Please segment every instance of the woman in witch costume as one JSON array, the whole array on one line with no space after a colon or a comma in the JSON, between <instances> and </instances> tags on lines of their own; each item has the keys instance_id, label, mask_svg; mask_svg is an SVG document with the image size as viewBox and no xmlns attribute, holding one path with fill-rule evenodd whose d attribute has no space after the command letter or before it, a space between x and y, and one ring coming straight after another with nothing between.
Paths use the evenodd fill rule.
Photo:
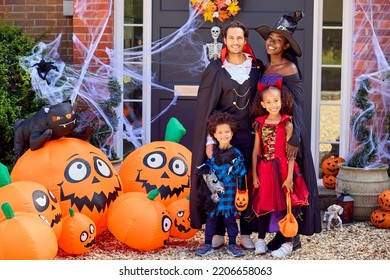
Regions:
<instances>
[{"instance_id":1,"label":"woman in witch costume","mask_svg":"<svg viewBox=\"0 0 390 280\"><path fill-rule=\"evenodd\" d=\"M301 73L297 64L297 57L301 56L302 52L298 44L292 36L297 27L298 21L302 19L304 15L302 11L297 11L282 16L273 27L262 25L255 29L265 41L265 47L269 59L269 63L265 65L264 73L260 80L261 84L274 84L277 79L281 78L283 82L292 93L294 101L293 114L293 133L287 144L287 157L290 159L295 159L300 169L309 192L309 205L303 207L298 211L294 213L299 224L299 234L310 235L321 232L321 220L320 213L317 181L309 143L308 135L305 131L303 119L303 90ZM284 236L277 233L273 240L266 245L271 250L277 250L284 242ZM293 239L294 250L301 248L301 243L298 235Z\"/></svg>"},{"instance_id":2,"label":"woman in witch costume","mask_svg":"<svg viewBox=\"0 0 390 280\"><path fill-rule=\"evenodd\" d=\"M251 104L256 92L258 80L263 69L263 63L255 57L248 41L249 30L241 23L234 20L222 30L224 45L221 51L221 59L212 60L203 73L198 92L197 111L194 127L194 137L192 151L192 163L190 197L191 228L201 229L202 225L206 222L207 212L204 206L205 199L202 195L207 187L197 167L203 164L207 158L211 158L214 143L211 138L207 136L206 121L214 110L231 113L238 120L238 128L232 140L232 144L243 153L246 169L251 170L251 155L253 147L254 136L251 132L251 124L253 120L250 113ZM254 249L254 244L249 235L256 229L256 221L253 221L253 230L248 222L244 219L245 213L241 213L240 228L241 246L247 249ZM224 227L222 219L216 237L220 237L213 244L214 248L224 245Z\"/></svg>"}]
</instances>

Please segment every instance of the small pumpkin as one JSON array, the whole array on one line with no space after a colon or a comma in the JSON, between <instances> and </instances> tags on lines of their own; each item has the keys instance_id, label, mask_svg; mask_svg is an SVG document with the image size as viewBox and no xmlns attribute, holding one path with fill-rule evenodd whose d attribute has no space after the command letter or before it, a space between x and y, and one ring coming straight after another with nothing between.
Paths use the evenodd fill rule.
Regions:
<instances>
[{"instance_id":1,"label":"small pumpkin","mask_svg":"<svg viewBox=\"0 0 390 280\"><path fill-rule=\"evenodd\" d=\"M370 220L373 225L378 228L389 229L390 227L390 212L383 209L376 209L371 215Z\"/></svg>"},{"instance_id":2,"label":"small pumpkin","mask_svg":"<svg viewBox=\"0 0 390 280\"><path fill-rule=\"evenodd\" d=\"M172 222L172 226L169 235L173 237L176 237L180 239L190 239L196 234L198 230L191 228L190 223L190 215L189 202L190 194L186 198L182 198L175 201L168 205L167 209L170 215Z\"/></svg>"},{"instance_id":3,"label":"small pumpkin","mask_svg":"<svg viewBox=\"0 0 390 280\"><path fill-rule=\"evenodd\" d=\"M325 159L322 164L322 170L325 175L330 175L337 176L339 169L338 164L343 162L345 161L342 157L332 156L330 157Z\"/></svg>"},{"instance_id":4,"label":"small pumpkin","mask_svg":"<svg viewBox=\"0 0 390 280\"><path fill-rule=\"evenodd\" d=\"M387 211L390 211L390 190L384 190L378 197L378 203L381 208Z\"/></svg>"},{"instance_id":5,"label":"small pumpkin","mask_svg":"<svg viewBox=\"0 0 390 280\"><path fill-rule=\"evenodd\" d=\"M323 180L323 184L325 188L334 190L336 187L336 177L330 174L326 174L328 175L324 175L322 179Z\"/></svg>"},{"instance_id":6,"label":"small pumpkin","mask_svg":"<svg viewBox=\"0 0 390 280\"><path fill-rule=\"evenodd\" d=\"M148 194L140 192L130 192L120 195L110 207L108 213L107 223L109 231L120 241L132 248L142 251L150 251L162 247L168 238L172 223L171 219L165 205L160 201L155 199L159 194L157 188Z\"/></svg>"},{"instance_id":7,"label":"small pumpkin","mask_svg":"<svg viewBox=\"0 0 390 280\"><path fill-rule=\"evenodd\" d=\"M63 230L60 238L58 242L59 247L69 254L74 254L78 255L83 254L93 247L95 243L96 235L96 228L94 222L87 216L81 213L75 211L71 208L69 208L69 214L64 217L63 222Z\"/></svg>"},{"instance_id":8,"label":"small pumpkin","mask_svg":"<svg viewBox=\"0 0 390 280\"><path fill-rule=\"evenodd\" d=\"M1 207L4 217L0 218L0 259L5 260L45 260L54 259L57 254L58 246L56 235L44 217L34 212L14 212L9 203L3 203Z\"/></svg>"},{"instance_id":9,"label":"small pumpkin","mask_svg":"<svg viewBox=\"0 0 390 280\"><path fill-rule=\"evenodd\" d=\"M237 189L235 197L235 205L238 211L242 211L246 210L247 206L248 206L249 198L247 189L245 190L241 190Z\"/></svg>"}]
</instances>

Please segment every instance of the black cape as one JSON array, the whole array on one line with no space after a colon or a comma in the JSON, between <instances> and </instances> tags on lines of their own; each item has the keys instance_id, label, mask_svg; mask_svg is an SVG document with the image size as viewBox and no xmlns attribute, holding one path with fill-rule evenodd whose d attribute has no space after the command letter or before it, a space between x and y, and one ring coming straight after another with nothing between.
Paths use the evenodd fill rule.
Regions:
<instances>
[{"instance_id":1,"label":"black cape","mask_svg":"<svg viewBox=\"0 0 390 280\"><path fill-rule=\"evenodd\" d=\"M255 96L260 75L263 71L263 63L258 59L253 59L250 74L250 78L241 85L231 79L230 74L223 68L222 61L219 59L210 62L203 74L198 91L197 110L194 127L194 136L192 148L191 180L190 193L190 207L191 227L199 230L206 221L207 213L205 209L205 204L208 199L207 187L200 173L196 168L206 161L205 149L207 132L206 131L207 119L215 109L228 112L234 115L238 118L238 131L233 135L232 144L243 153L247 170L250 171L251 161L251 155L253 147L253 134L251 134L251 125L253 118L250 114L250 109L253 98ZM248 95L249 99L244 99L247 97L240 97L246 94L249 88ZM238 91L239 96L232 92L232 88Z\"/></svg>"}]
</instances>

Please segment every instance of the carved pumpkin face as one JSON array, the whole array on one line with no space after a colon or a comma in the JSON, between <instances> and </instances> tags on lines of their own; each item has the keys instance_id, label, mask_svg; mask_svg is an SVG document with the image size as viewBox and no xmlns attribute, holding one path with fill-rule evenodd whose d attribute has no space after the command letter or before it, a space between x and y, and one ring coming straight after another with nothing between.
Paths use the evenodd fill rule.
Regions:
<instances>
[{"instance_id":1,"label":"carved pumpkin face","mask_svg":"<svg viewBox=\"0 0 390 280\"><path fill-rule=\"evenodd\" d=\"M345 161L343 158L339 157L331 156L323 161L322 166L322 170L325 175L330 175L337 176L339 169L338 164L343 162Z\"/></svg>"},{"instance_id":2,"label":"carved pumpkin face","mask_svg":"<svg viewBox=\"0 0 390 280\"><path fill-rule=\"evenodd\" d=\"M237 190L235 198L235 205L238 211L243 211L247 208L248 204L248 200L249 200L248 196L248 192L245 190Z\"/></svg>"},{"instance_id":3,"label":"carved pumpkin face","mask_svg":"<svg viewBox=\"0 0 390 280\"><path fill-rule=\"evenodd\" d=\"M179 238L180 239L187 239L191 238L196 234L198 230L191 228L190 223L189 195L187 198L178 199L170 204L167 208L168 211L172 220L172 227L170 231L170 236Z\"/></svg>"},{"instance_id":4,"label":"carved pumpkin face","mask_svg":"<svg viewBox=\"0 0 390 280\"><path fill-rule=\"evenodd\" d=\"M329 175L324 175L323 178L322 177L324 187L328 189L335 189L336 187L336 177L332 175L328 174Z\"/></svg>"},{"instance_id":5,"label":"carved pumpkin face","mask_svg":"<svg viewBox=\"0 0 390 280\"><path fill-rule=\"evenodd\" d=\"M384 190L378 197L378 204L385 210L390 211L390 190Z\"/></svg>"},{"instance_id":6,"label":"carved pumpkin face","mask_svg":"<svg viewBox=\"0 0 390 280\"><path fill-rule=\"evenodd\" d=\"M389 229L390 227L390 212L383 209L376 209L371 215L370 220L373 225L378 228L382 228Z\"/></svg>"},{"instance_id":7,"label":"carved pumpkin face","mask_svg":"<svg viewBox=\"0 0 390 280\"><path fill-rule=\"evenodd\" d=\"M124 192L143 192L147 194L154 189L158 189L160 194L157 199L161 201L166 206L178 199L187 197L189 193L189 184L191 156L191 152L183 145L169 141L155 141L140 147L128 155L123 162L118 173L123 183Z\"/></svg>"},{"instance_id":8,"label":"carved pumpkin face","mask_svg":"<svg viewBox=\"0 0 390 280\"><path fill-rule=\"evenodd\" d=\"M73 138L60 138L62 139L48 141L42 148L34 151L28 150L17 162L11 174L12 181L25 180L32 180L37 181L51 190L59 201L62 213L67 213L69 208L84 214L93 220L97 228L98 234L107 228L107 213L109 205L118 197L122 190L121 183L119 176L107 157L102 151L85 141Z\"/></svg>"},{"instance_id":9,"label":"carved pumpkin face","mask_svg":"<svg viewBox=\"0 0 390 280\"><path fill-rule=\"evenodd\" d=\"M21 181L17 182L14 182L0 188L0 204L7 202L12 205L12 209L16 212L36 212L42 216L44 216L55 233L57 239L59 239L62 231L62 212L59 203L53 193L41 184L33 181ZM2 214L0 210L0 218Z\"/></svg>"},{"instance_id":10,"label":"carved pumpkin face","mask_svg":"<svg viewBox=\"0 0 390 280\"><path fill-rule=\"evenodd\" d=\"M59 247L69 254L74 254L78 255L87 252L95 244L96 232L96 228L94 222L87 216L81 213L76 212L71 208L69 210L69 214L64 217L63 222L63 231L61 236L58 242Z\"/></svg>"},{"instance_id":11,"label":"carved pumpkin face","mask_svg":"<svg viewBox=\"0 0 390 280\"><path fill-rule=\"evenodd\" d=\"M49 260L54 259L57 254L58 248L56 235L44 217L34 212L14 212L9 203L3 203L0 212L2 212L2 218L0 218L0 238L1 242L0 247L0 259L5 260Z\"/></svg>"},{"instance_id":12,"label":"carved pumpkin face","mask_svg":"<svg viewBox=\"0 0 390 280\"><path fill-rule=\"evenodd\" d=\"M172 223L171 219L165 205L155 198L159 191L156 189L147 194L140 192L130 192L122 194L119 197L112 205L109 210L108 219L108 228L113 235L120 241L132 248L142 251L150 251L162 247L168 238Z\"/></svg>"}]
</instances>

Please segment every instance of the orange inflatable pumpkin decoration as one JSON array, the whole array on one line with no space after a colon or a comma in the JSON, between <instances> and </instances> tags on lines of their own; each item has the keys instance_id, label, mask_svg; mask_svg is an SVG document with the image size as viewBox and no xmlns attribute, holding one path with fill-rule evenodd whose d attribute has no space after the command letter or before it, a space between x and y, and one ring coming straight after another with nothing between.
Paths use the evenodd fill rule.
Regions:
<instances>
[{"instance_id":1,"label":"orange inflatable pumpkin decoration","mask_svg":"<svg viewBox=\"0 0 390 280\"><path fill-rule=\"evenodd\" d=\"M5 260L49 260L54 259L57 254L58 248L57 239L55 234L45 219L38 214L33 212L14 212L9 203L3 203L1 208L4 215L4 217L0 218L0 259Z\"/></svg>"},{"instance_id":2,"label":"orange inflatable pumpkin decoration","mask_svg":"<svg viewBox=\"0 0 390 280\"><path fill-rule=\"evenodd\" d=\"M198 230L191 228L190 223L189 200L189 195L185 198L179 199L171 203L167 208L173 223L169 234L170 236L179 238L180 239L190 239L196 234Z\"/></svg>"},{"instance_id":3,"label":"orange inflatable pumpkin decoration","mask_svg":"<svg viewBox=\"0 0 390 280\"><path fill-rule=\"evenodd\" d=\"M74 254L79 255L84 253L88 251L95 244L96 232L96 228L94 222L87 216L81 213L75 211L71 208L69 208L69 214L64 217L63 222L63 231L61 236L58 242L59 247L69 254Z\"/></svg>"},{"instance_id":4,"label":"orange inflatable pumpkin decoration","mask_svg":"<svg viewBox=\"0 0 390 280\"><path fill-rule=\"evenodd\" d=\"M164 241L168 239L172 223L166 208L160 201L154 200L158 194L158 190L156 189L147 194L139 192L131 192L122 194L112 205L109 210L108 219L108 228L113 235L120 241L132 248L142 251L150 251L164 246Z\"/></svg>"},{"instance_id":5,"label":"orange inflatable pumpkin decoration","mask_svg":"<svg viewBox=\"0 0 390 280\"><path fill-rule=\"evenodd\" d=\"M120 178L107 156L99 149L85 141L73 138L60 138L62 139L52 140L45 143L44 147L33 151L29 150L20 157L16 163L11 173L12 181L31 180L36 181L45 186L54 193L60 204L62 213L67 213L69 208L84 214L93 220L97 228L97 235L107 228L107 218L108 208L113 201L119 196L122 190Z\"/></svg>"},{"instance_id":6,"label":"orange inflatable pumpkin decoration","mask_svg":"<svg viewBox=\"0 0 390 280\"><path fill-rule=\"evenodd\" d=\"M324 175L323 178L322 177L324 187L328 189L335 189L336 187L336 177L332 175L328 174L329 175Z\"/></svg>"},{"instance_id":7,"label":"orange inflatable pumpkin decoration","mask_svg":"<svg viewBox=\"0 0 390 280\"><path fill-rule=\"evenodd\" d=\"M370 220L373 225L378 228L390 229L390 212L383 209L376 209L371 215Z\"/></svg>"},{"instance_id":8,"label":"orange inflatable pumpkin decoration","mask_svg":"<svg viewBox=\"0 0 390 280\"><path fill-rule=\"evenodd\" d=\"M378 203L381 208L387 211L390 211L390 190L384 190L378 197Z\"/></svg>"},{"instance_id":9,"label":"orange inflatable pumpkin decoration","mask_svg":"<svg viewBox=\"0 0 390 280\"><path fill-rule=\"evenodd\" d=\"M15 212L35 212L45 217L55 233L57 239L59 239L62 231L62 212L59 203L53 193L40 183L29 181L20 181L11 183L5 186L0 187L0 204L7 202L11 204ZM2 213L0 211L0 217L2 217Z\"/></svg>"},{"instance_id":10,"label":"orange inflatable pumpkin decoration","mask_svg":"<svg viewBox=\"0 0 390 280\"><path fill-rule=\"evenodd\" d=\"M331 156L323 161L322 166L322 170L325 175L332 175L336 177L339 171L339 169L338 164L343 162L345 161L343 158L334 156Z\"/></svg>"}]
</instances>

